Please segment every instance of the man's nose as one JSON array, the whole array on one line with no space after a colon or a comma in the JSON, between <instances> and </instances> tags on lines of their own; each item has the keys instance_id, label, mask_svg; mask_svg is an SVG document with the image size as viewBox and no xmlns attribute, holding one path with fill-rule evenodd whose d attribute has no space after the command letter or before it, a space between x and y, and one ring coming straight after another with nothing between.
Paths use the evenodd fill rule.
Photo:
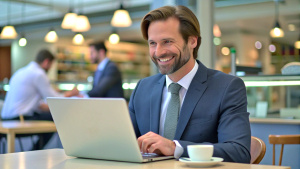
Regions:
<instances>
[{"instance_id":1,"label":"man's nose","mask_svg":"<svg viewBox=\"0 0 300 169\"><path fill-rule=\"evenodd\" d=\"M160 56L166 53L166 49L161 45L157 45L156 48L155 55L159 57Z\"/></svg>"}]
</instances>

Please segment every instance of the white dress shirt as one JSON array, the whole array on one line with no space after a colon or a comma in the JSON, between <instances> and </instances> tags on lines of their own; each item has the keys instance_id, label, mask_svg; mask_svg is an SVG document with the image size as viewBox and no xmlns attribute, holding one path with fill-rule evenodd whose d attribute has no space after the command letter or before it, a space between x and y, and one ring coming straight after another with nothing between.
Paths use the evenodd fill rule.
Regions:
<instances>
[{"instance_id":1,"label":"white dress shirt","mask_svg":"<svg viewBox=\"0 0 300 169\"><path fill-rule=\"evenodd\" d=\"M173 82L166 74L166 84L163 90L162 100L161 107L160 121L159 130L159 135L163 136L165 119L166 118L167 108L171 98L171 94L168 88L171 83L173 83ZM181 105L180 107L182 107L183 102L187 91L198 69L198 64L195 60L195 64L193 68L190 72L177 82L177 83L181 85L182 87L179 92L180 101ZM175 158L179 158L183 152L183 148L181 146L178 142L179 141L174 140L174 141L176 144L176 148L174 154Z\"/></svg>"},{"instance_id":2,"label":"white dress shirt","mask_svg":"<svg viewBox=\"0 0 300 169\"><path fill-rule=\"evenodd\" d=\"M55 91L52 87L45 71L41 68L39 64L35 62L30 62L28 65L20 69L16 72L14 74L11 78L9 84L9 90L6 95L1 115L2 119L9 119L18 117L20 115L26 115L30 116L31 115L38 110L39 105L42 100L48 97L62 97L63 95Z\"/></svg>"}]
</instances>

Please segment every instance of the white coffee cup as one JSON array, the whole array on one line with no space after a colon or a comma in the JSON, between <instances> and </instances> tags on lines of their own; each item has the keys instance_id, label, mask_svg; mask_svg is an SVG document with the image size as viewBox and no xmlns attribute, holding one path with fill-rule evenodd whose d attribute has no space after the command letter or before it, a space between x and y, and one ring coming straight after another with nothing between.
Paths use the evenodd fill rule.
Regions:
<instances>
[{"instance_id":1,"label":"white coffee cup","mask_svg":"<svg viewBox=\"0 0 300 169\"><path fill-rule=\"evenodd\" d=\"M212 157L213 153L213 145L189 145L187 146L188 154L189 156L191 161L210 161Z\"/></svg>"}]
</instances>

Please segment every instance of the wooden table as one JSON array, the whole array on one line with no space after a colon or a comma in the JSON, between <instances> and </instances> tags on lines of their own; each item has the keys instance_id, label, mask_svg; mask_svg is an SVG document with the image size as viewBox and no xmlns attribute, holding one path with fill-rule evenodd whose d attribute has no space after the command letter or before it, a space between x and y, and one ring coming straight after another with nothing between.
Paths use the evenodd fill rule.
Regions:
<instances>
[{"instance_id":1,"label":"wooden table","mask_svg":"<svg viewBox=\"0 0 300 169\"><path fill-rule=\"evenodd\" d=\"M49 121L26 121L22 122L18 121L1 121L0 124L0 133L5 134L6 134L7 138L7 152L10 153L14 152L15 150L15 140L16 134L22 134L47 133L56 132L56 128L54 123Z\"/></svg>"},{"instance_id":2,"label":"wooden table","mask_svg":"<svg viewBox=\"0 0 300 169\"><path fill-rule=\"evenodd\" d=\"M110 169L160 169L158 168L167 169L192 169L181 162L174 159L169 160L146 163L136 163L120 162L100 160L88 159L82 159L66 156L63 149L50 149L48 150L44 150L34 151L15 153L0 155L0 168L19 169L43 169L47 168L56 169L80 169L84 168L91 169L97 169L101 168L105 169L109 168ZM218 165L210 168L213 169L290 169L290 167L279 166L250 164L231 163L223 162Z\"/></svg>"}]
</instances>

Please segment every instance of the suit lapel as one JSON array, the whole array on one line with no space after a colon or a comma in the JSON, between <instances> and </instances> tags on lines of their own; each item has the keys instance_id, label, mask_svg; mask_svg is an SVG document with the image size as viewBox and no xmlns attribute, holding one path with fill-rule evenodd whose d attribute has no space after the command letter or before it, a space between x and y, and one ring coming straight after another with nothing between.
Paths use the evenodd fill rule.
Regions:
<instances>
[{"instance_id":1,"label":"suit lapel","mask_svg":"<svg viewBox=\"0 0 300 169\"><path fill-rule=\"evenodd\" d=\"M165 76L162 76L160 80L153 86L153 92L151 93L150 108L150 131L157 133L159 133L160 114L160 113L163 89L165 84Z\"/></svg>"},{"instance_id":2,"label":"suit lapel","mask_svg":"<svg viewBox=\"0 0 300 169\"><path fill-rule=\"evenodd\" d=\"M199 65L197 72L192 81L186 94L184 102L183 102L178 121L178 123L175 135L175 140L179 140L181 137L186 127L194 109L197 103L203 94L207 87L207 82L206 84L207 76L207 69L202 63L197 61Z\"/></svg>"}]
</instances>

